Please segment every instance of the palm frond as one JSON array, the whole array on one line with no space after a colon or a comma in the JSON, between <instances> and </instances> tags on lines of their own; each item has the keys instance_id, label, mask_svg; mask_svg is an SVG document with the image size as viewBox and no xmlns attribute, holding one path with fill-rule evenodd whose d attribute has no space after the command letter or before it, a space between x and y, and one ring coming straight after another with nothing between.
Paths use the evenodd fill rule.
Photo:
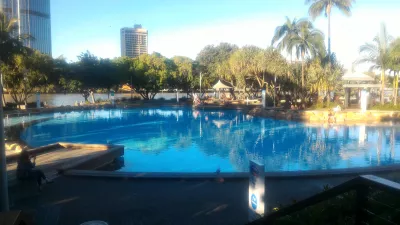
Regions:
<instances>
[{"instance_id":1,"label":"palm frond","mask_svg":"<svg viewBox=\"0 0 400 225\"><path fill-rule=\"evenodd\" d=\"M355 0L335 0L334 2L333 0L333 5L337 8L344 14L347 16L351 16L351 12L352 2Z\"/></svg>"},{"instance_id":2,"label":"palm frond","mask_svg":"<svg viewBox=\"0 0 400 225\"><path fill-rule=\"evenodd\" d=\"M320 15L324 12L327 5L327 1L323 0L318 0L320 1L314 1L311 5L309 9L309 14L314 21L319 15Z\"/></svg>"},{"instance_id":3,"label":"palm frond","mask_svg":"<svg viewBox=\"0 0 400 225\"><path fill-rule=\"evenodd\" d=\"M359 53L363 53L372 54L378 55L379 54L379 50L377 46L373 44L369 43L367 43L365 44L361 46L360 45Z\"/></svg>"}]
</instances>

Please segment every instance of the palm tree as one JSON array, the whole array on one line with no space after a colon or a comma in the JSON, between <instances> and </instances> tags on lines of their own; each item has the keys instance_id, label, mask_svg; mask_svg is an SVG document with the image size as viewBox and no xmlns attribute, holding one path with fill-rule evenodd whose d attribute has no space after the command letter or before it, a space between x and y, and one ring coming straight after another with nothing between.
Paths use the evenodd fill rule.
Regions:
<instances>
[{"instance_id":1,"label":"palm tree","mask_svg":"<svg viewBox=\"0 0 400 225\"><path fill-rule=\"evenodd\" d=\"M8 19L4 12L0 12L0 50L1 48L0 55L0 59L3 63L7 63L13 60L13 57L15 54L22 53L24 49L21 40L31 38L27 35L15 35L18 31L17 19L14 18Z\"/></svg>"},{"instance_id":2,"label":"palm tree","mask_svg":"<svg viewBox=\"0 0 400 225\"><path fill-rule=\"evenodd\" d=\"M283 25L276 27L275 32L273 38L271 42L271 45L276 47L277 49L281 51L286 50L290 55L292 60L292 51L293 49L288 47L288 43L290 42L291 37L296 36L298 36L300 31L300 25L304 20L305 19L298 20L295 18L291 21L289 17L286 17L286 21Z\"/></svg>"},{"instance_id":3,"label":"palm tree","mask_svg":"<svg viewBox=\"0 0 400 225\"><path fill-rule=\"evenodd\" d=\"M305 60L306 56L310 56L313 58L316 56L320 56L324 57L325 55L324 35L320 30L314 28L310 21L306 20L307 21L302 21L299 25L300 30L298 35L292 35L288 41L287 45L289 49L295 49L297 59L301 59L302 63L302 68L301 83L302 87L305 87L305 77L304 72Z\"/></svg>"},{"instance_id":4,"label":"palm tree","mask_svg":"<svg viewBox=\"0 0 400 225\"><path fill-rule=\"evenodd\" d=\"M299 19L301 20L293 19L292 21L287 17L285 22L282 26L278 26L275 30L275 33L273 38L271 44L276 46L280 51L286 50L291 56L293 51L295 51L297 58L302 60L302 74L301 83L303 88L305 86L304 65L304 60L307 55L314 56L319 54L323 54L324 50L324 45L323 41L324 37L323 33L319 30L314 28L312 23L307 19Z\"/></svg>"},{"instance_id":5,"label":"palm tree","mask_svg":"<svg viewBox=\"0 0 400 225\"><path fill-rule=\"evenodd\" d=\"M385 73L389 68L391 62L390 53L390 44L393 39L387 32L385 24L382 24L380 33L373 39L373 43L366 43L360 47L360 51L361 57L354 63L358 64L367 63L372 64L369 70L380 69L381 71L381 104L384 104L384 97L385 77Z\"/></svg>"},{"instance_id":6,"label":"palm tree","mask_svg":"<svg viewBox=\"0 0 400 225\"><path fill-rule=\"evenodd\" d=\"M351 10L352 4L356 0L306 0L306 4L310 4L311 2L311 5L309 9L309 15L314 19L320 15L324 12L326 17L328 18L328 56L332 55L331 54L331 25L330 27L331 21L331 11L333 7L334 7L338 8L341 12L348 16L352 15L351 14Z\"/></svg>"},{"instance_id":7,"label":"palm tree","mask_svg":"<svg viewBox=\"0 0 400 225\"><path fill-rule=\"evenodd\" d=\"M390 45L390 49L389 58L390 58L389 69L394 72L394 78L393 85L394 93L393 91L394 101L394 105L397 105L398 85L399 80L400 64L400 38L395 39Z\"/></svg>"}]
</instances>

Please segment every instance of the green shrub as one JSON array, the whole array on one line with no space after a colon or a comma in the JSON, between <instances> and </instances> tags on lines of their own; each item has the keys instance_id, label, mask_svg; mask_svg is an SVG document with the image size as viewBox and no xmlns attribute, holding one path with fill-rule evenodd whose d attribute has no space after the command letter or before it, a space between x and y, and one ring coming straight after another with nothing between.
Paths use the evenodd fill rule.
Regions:
<instances>
[{"instance_id":1,"label":"green shrub","mask_svg":"<svg viewBox=\"0 0 400 225\"><path fill-rule=\"evenodd\" d=\"M330 102L329 104L325 102L325 103L319 101L315 104L311 105L308 109L314 110L321 109L331 109L337 106L338 104L334 102ZM342 106L341 106L342 108L344 107Z\"/></svg>"}]
</instances>

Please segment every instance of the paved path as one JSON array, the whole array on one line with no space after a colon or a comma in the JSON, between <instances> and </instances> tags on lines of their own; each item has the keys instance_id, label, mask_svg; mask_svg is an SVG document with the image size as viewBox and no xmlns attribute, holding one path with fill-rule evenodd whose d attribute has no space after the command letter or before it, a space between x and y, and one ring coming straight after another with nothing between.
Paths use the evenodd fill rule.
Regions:
<instances>
[{"instance_id":1,"label":"paved path","mask_svg":"<svg viewBox=\"0 0 400 225\"><path fill-rule=\"evenodd\" d=\"M12 208L25 210L35 215L35 222L39 225L76 225L91 220L102 220L107 222L111 225L143 225L164 224L171 225L208 224L245 224L247 220L247 196L248 184L244 181L231 181L223 183L217 183L211 180L207 181L143 180L108 179L100 178L66 177L59 177L54 184L46 185L42 194L14 202ZM11 195L16 195L15 191L11 190Z\"/></svg>"}]
</instances>

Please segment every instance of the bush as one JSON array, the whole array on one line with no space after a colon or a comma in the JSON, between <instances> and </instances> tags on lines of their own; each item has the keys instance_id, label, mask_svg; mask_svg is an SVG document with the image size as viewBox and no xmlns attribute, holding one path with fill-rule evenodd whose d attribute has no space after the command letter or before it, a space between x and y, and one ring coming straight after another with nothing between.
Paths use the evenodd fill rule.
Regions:
<instances>
[{"instance_id":1,"label":"bush","mask_svg":"<svg viewBox=\"0 0 400 225\"><path fill-rule=\"evenodd\" d=\"M131 99L134 100L141 100L141 97L139 96L135 96Z\"/></svg>"},{"instance_id":2,"label":"bush","mask_svg":"<svg viewBox=\"0 0 400 225\"><path fill-rule=\"evenodd\" d=\"M163 97L158 98L157 100L161 101L165 101L165 98Z\"/></svg>"},{"instance_id":3,"label":"bush","mask_svg":"<svg viewBox=\"0 0 400 225\"><path fill-rule=\"evenodd\" d=\"M328 103L330 104L324 103L319 101L318 103L317 101L317 103L310 106L309 109L314 109L312 110L321 109L331 109L337 106L339 104L332 102ZM344 107L342 106L341 106L342 108Z\"/></svg>"},{"instance_id":4,"label":"bush","mask_svg":"<svg viewBox=\"0 0 400 225\"><path fill-rule=\"evenodd\" d=\"M5 106L6 108L10 108L15 109L17 108L17 104L16 103L8 102L7 102Z\"/></svg>"},{"instance_id":5,"label":"bush","mask_svg":"<svg viewBox=\"0 0 400 225\"><path fill-rule=\"evenodd\" d=\"M98 98L94 101L97 103L99 103L103 101L101 98Z\"/></svg>"}]
</instances>

